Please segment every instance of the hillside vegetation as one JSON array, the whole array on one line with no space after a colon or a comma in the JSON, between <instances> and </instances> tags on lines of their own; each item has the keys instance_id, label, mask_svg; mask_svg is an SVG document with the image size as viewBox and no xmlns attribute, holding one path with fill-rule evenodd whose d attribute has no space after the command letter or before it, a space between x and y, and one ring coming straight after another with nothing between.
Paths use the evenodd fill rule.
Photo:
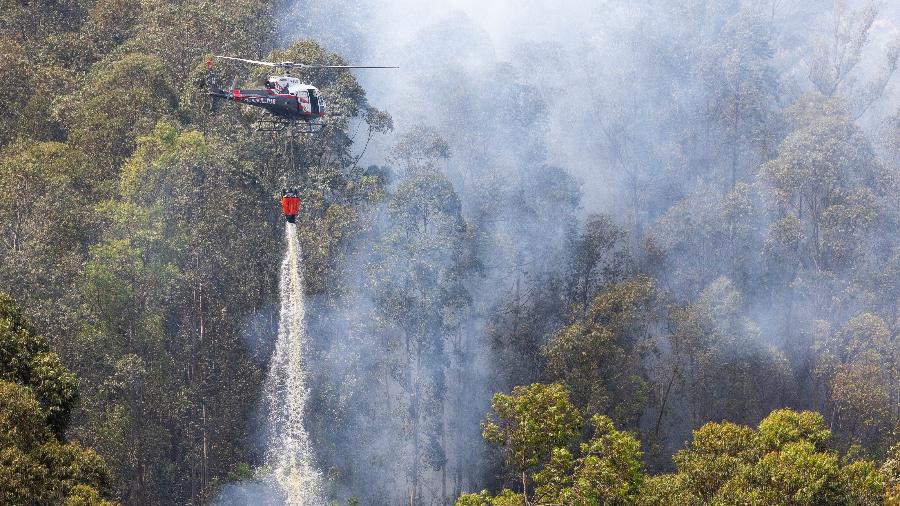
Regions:
<instances>
[{"instance_id":1,"label":"hillside vegetation","mask_svg":"<svg viewBox=\"0 0 900 506\"><path fill-rule=\"evenodd\" d=\"M550 138L540 122L559 108L511 62L483 75L423 73L415 84L460 102L416 124L395 125L390 113L375 108L352 73L325 69L297 71L329 99L328 127L295 146L304 211L298 218L308 299L311 397L305 419L330 500L371 505L899 505L900 492L900 116L884 109L897 96L891 84L900 49L875 47L880 62L873 78L858 65L878 10L833 8L838 22L824 43L775 37L765 13L733 2L697 2L663 9L669 27L662 36L650 22L631 63L622 63L619 87L597 77L597 95L571 118L585 134L566 141L611 181L611 211L588 215L579 181L551 161ZM0 33L0 291L0 378L0 502L7 504L215 504L224 485L246 481L261 463L259 399L278 322L277 281L283 222L277 200L292 156L283 136L252 132L253 114L227 103L215 114L198 84L210 54L337 64L347 61L312 40L280 41L287 4L257 0L68 0L2 3ZM258 88L262 70L217 62L217 80ZM360 151L376 138L391 143L382 161L362 167ZM798 77L781 64L799 46L810 55L807 75ZM585 45L584 62L598 56ZM586 83L554 82L559 89Z\"/></svg>"}]
</instances>

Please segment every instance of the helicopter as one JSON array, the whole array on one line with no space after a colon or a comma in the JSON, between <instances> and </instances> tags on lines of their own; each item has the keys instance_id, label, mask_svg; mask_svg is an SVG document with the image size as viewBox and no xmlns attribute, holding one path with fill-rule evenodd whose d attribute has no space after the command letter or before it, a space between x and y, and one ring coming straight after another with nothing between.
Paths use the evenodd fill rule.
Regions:
<instances>
[{"instance_id":1,"label":"helicopter","mask_svg":"<svg viewBox=\"0 0 900 506\"><path fill-rule=\"evenodd\" d=\"M283 71L283 75L268 76L264 89L238 89L233 84L230 90L217 88L212 72L212 58L207 59L208 78L207 83L211 89L207 94L212 98L214 110L218 100L227 100L265 109L271 116L267 119L257 121L256 129L261 131L279 131L289 127L299 127L300 132L313 133L321 130L324 125L321 121L327 110L327 104L325 98L315 86L303 83L297 78L290 75L292 69L343 69L366 68L399 68L394 66L371 66L306 64L292 61L270 62L226 56L215 55L212 57L228 60L276 68Z\"/></svg>"},{"instance_id":2,"label":"helicopter","mask_svg":"<svg viewBox=\"0 0 900 506\"><path fill-rule=\"evenodd\" d=\"M328 108L325 99L316 87L301 82L298 78L290 76L290 71L294 69L304 69L399 68L394 66L313 65L290 61L270 62L226 56L214 55L212 57L275 68L284 71L283 75L269 76L265 83L265 89L238 89L235 81L229 90L219 88L216 84L212 58L208 58L206 83L201 80L197 84L209 86L213 110L215 110L219 100L226 100L261 108L269 113L269 118L256 121L256 131L280 131L290 127L290 140L292 164L293 166L293 138L296 133L314 133L320 131L324 125L322 120ZM281 206L283 214L287 222L294 223L300 211L300 189L295 187L281 189Z\"/></svg>"}]
</instances>

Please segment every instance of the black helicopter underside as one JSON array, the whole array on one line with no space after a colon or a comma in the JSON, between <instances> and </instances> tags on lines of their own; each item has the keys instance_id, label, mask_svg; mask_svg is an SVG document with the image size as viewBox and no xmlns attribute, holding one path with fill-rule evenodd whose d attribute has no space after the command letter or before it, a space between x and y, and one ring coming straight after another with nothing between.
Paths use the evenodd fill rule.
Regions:
<instances>
[{"instance_id":1,"label":"black helicopter underside","mask_svg":"<svg viewBox=\"0 0 900 506\"><path fill-rule=\"evenodd\" d=\"M273 115L281 118L293 120L304 119L311 119L312 115L303 111L300 107L299 101L297 97L289 94L276 94L268 92L268 90L240 90L236 89L232 91L232 101L263 108Z\"/></svg>"},{"instance_id":2,"label":"black helicopter underside","mask_svg":"<svg viewBox=\"0 0 900 506\"><path fill-rule=\"evenodd\" d=\"M248 90L234 89L229 91L221 90L210 93L213 97L261 108L267 111L271 116L257 120L254 124L254 128L258 131L275 132L289 130L293 133L314 133L320 131L324 125L316 114L306 112L300 106L299 100L295 95L273 93L268 90Z\"/></svg>"}]
</instances>

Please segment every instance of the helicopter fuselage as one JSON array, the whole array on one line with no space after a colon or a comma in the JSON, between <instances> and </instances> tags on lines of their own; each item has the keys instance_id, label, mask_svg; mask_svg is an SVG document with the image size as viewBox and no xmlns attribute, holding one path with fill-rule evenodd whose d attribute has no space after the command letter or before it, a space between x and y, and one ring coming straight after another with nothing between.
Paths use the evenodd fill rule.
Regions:
<instances>
[{"instance_id":1,"label":"helicopter fuselage","mask_svg":"<svg viewBox=\"0 0 900 506\"><path fill-rule=\"evenodd\" d=\"M215 99L224 99L265 109L274 116L290 120L303 120L310 121L323 117L326 110L326 103L316 87L300 83L299 79L287 76L271 76L266 83L266 89L246 89L214 90L209 93Z\"/></svg>"}]
</instances>

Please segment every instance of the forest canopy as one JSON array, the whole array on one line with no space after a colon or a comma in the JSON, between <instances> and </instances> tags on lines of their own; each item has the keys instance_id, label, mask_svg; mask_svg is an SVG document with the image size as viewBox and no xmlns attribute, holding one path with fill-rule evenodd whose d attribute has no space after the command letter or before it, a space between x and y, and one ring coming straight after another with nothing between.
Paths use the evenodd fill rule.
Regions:
<instances>
[{"instance_id":1,"label":"forest canopy","mask_svg":"<svg viewBox=\"0 0 900 506\"><path fill-rule=\"evenodd\" d=\"M574 2L569 14L524 1L508 16L531 16L528 33L495 26L491 11L417 17L408 2L67 0L3 3L0 15L0 406L0 502L11 504L252 504L264 501L254 480L264 469L262 397L279 324L278 272L284 227L278 199L290 177L301 190L297 227L305 281L308 397L303 417L325 498L335 504L472 506L725 504L900 505L900 80L900 8L863 1L789 3L778 0L739 0ZM300 68L291 75L316 86L329 103L323 131L287 142L286 136L254 131L257 114L229 103L214 111L204 88L207 58L215 54L275 61L401 65L378 77L326 68ZM269 69L216 60L214 81L260 89ZM372 21L392 16L411 27L400 34ZM554 30L567 15L582 17L569 31Z\"/></svg>"}]
</instances>

